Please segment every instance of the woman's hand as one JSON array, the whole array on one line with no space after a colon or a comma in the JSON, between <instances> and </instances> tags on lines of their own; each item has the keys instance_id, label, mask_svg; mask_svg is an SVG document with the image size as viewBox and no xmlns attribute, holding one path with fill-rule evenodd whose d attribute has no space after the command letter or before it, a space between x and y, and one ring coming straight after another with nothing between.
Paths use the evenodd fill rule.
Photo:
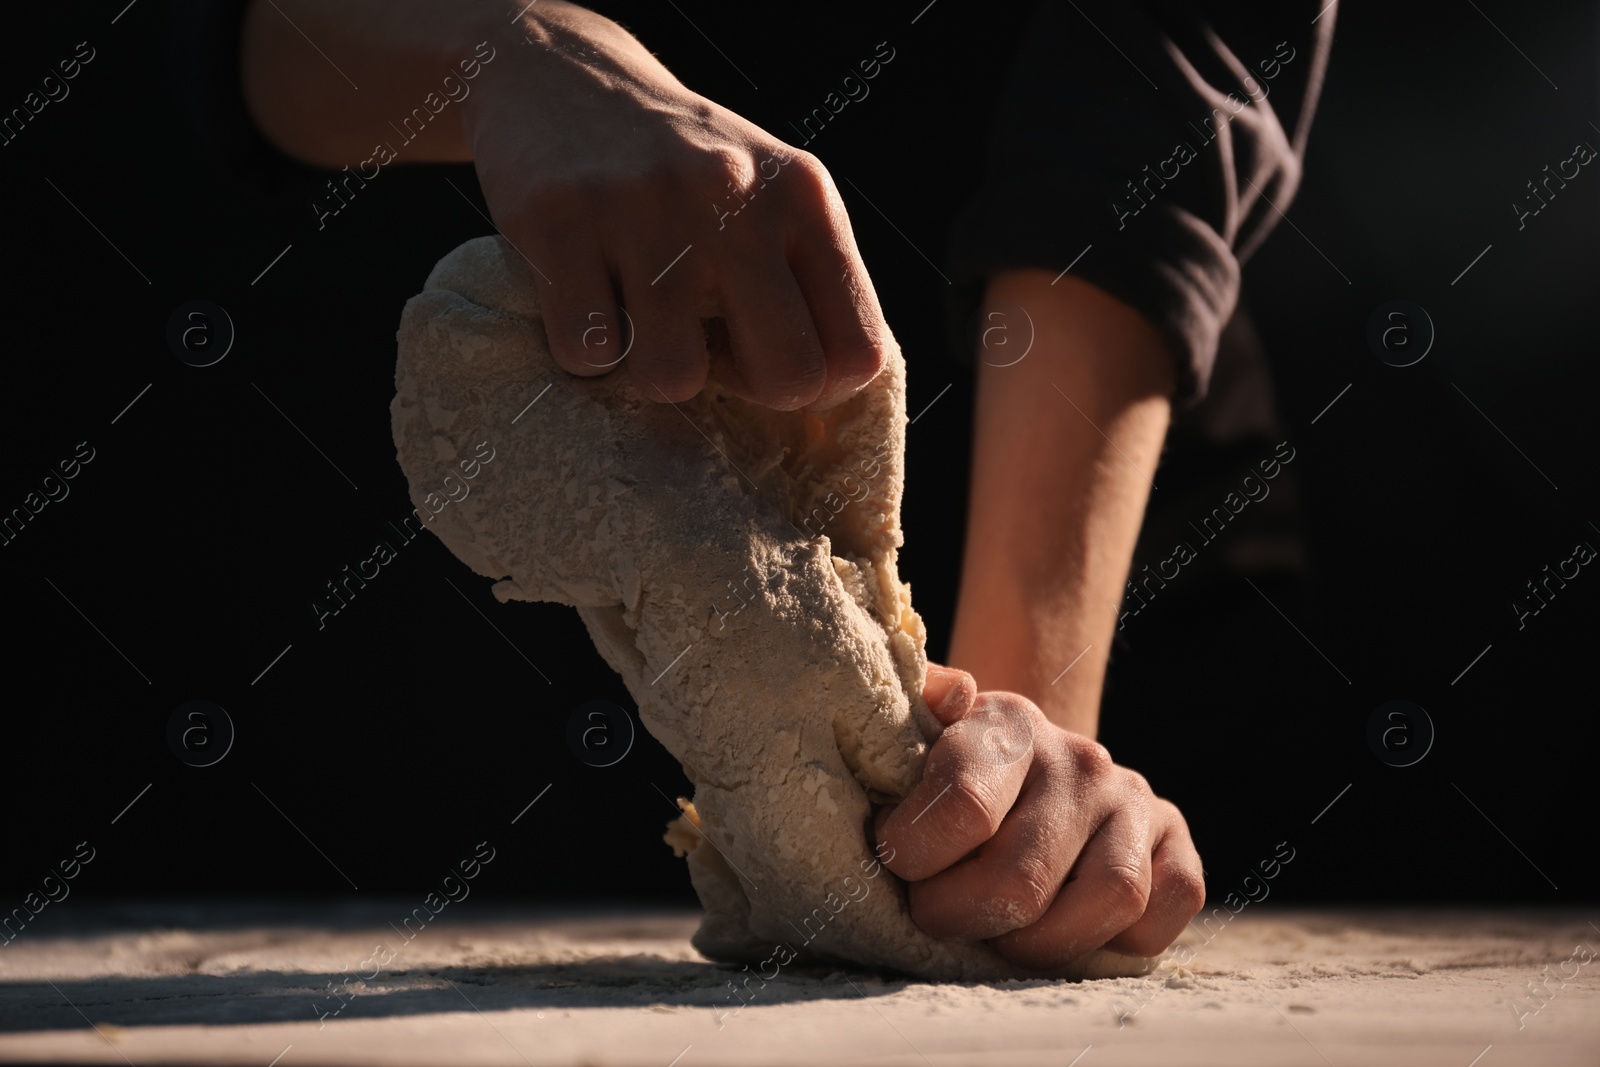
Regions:
<instances>
[{"instance_id":1,"label":"woman's hand","mask_svg":"<svg viewBox=\"0 0 1600 1067\"><path fill-rule=\"evenodd\" d=\"M891 339L836 187L819 161L681 84L639 41L612 20L563 0L524 5L493 0L341 0L250 0L240 61L246 101L262 133L289 155L331 169L373 162L374 145L388 145L399 163L472 160L495 225L533 265L551 351L558 365L578 375L633 372L644 395L657 402L687 400L702 389L714 362L719 379L752 402L783 410L836 405L863 388L882 368ZM429 100L439 100L438 113L414 139L394 125Z\"/></svg>"},{"instance_id":2,"label":"woman's hand","mask_svg":"<svg viewBox=\"0 0 1600 1067\"><path fill-rule=\"evenodd\" d=\"M625 357L644 394L654 400L686 401L704 386L710 365L705 320L721 318L731 359L718 375L746 399L780 410L837 404L861 388L882 369L889 336L837 190L820 162L684 86L633 37L609 20L573 5L546 2L523 19L533 45L520 40L484 72L463 113L468 142L494 222L535 266L552 354L561 367L581 376L605 373Z\"/></svg>"},{"instance_id":3,"label":"woman's hand","mask_svg":"<svg viewBox=\"0 0 1600 1067\"><path fill-rule=\"evenodd\" d=\"M971 674L930 664L924 697L945 728L932 747L921 782L901 804L879 810L876 819L877 838L894 849L887 867L908 883L912 918L922 930L939 938L985 940L1017 966L1041 970L1058 967L1102 947L1133 955L1153 956L1168 947L1205 903L1202 866L1182 815L1174 805L1154 795L1143 776L1115 764L1106 749L1092 739L1053 726L1034 703L1011 692L978 693Z\"/></svg>"}]
</instances>

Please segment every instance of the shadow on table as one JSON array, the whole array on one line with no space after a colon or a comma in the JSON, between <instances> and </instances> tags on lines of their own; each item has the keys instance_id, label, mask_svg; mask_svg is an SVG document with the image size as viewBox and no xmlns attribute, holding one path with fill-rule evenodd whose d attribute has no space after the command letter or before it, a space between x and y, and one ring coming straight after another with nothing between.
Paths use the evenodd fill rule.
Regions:
<instances>
[{"instance_id":1,"label":"shadow on table","mask_svg":"<svg viewBox=\"0 0 1600 1067\"><path fill-rule=\"evenodd\" d=\"M380 973L372 982L342 984L342 977L302 972L251 971L227 976L195 975L0 982L0 1033L85 1029L89 1024L129 1027L348 1021L466 1011L561 1011L580 1008L661 1006L667 1009L706 1009L722 1013L750 1007L820 1000L856 999L895 992L912 981L897 976L822 967L789 966L767 983L738 967L637 956L534 965L433 967Z\"/></svg>"}]
</instances>

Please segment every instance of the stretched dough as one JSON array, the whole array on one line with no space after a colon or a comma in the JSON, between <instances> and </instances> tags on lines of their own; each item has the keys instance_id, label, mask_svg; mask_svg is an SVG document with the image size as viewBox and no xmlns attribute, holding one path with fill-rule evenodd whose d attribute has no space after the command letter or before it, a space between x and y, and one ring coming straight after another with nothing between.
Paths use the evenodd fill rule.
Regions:
<instances>
[{"instance_id":1,"label":"stretched dough","mask_svg":"<svg viewBox=\"0 0 1600 1067\"><path fill-rule=\"evenodd\" d=\"M869 389L832 411L778 413L752 406L713 383L692 401L674 405L644 399L626 372L583 379L560 371L551 359L529 267L502 238L470 240L444 258L403 312L391 427L413 501L454 555L494 584L498 600L553 601L576 607L602 656L622 675L646 727L682 764L695 796L672 833L707 913L692 943L708 958L772 967L794 960L876 966L934 979L981 980L1028 976L984 944L935 940L911 924L902 886L878 861L866 838L872 801L903 798L915 783L937 725L921 699L925 630L896 571L905 432L904 362L897 351ZM483 441L495 451L464 499L441 507L440 484ZM1153 961L1101 951L1055 977L1145 974Z\"/></svg>"}]
</instances>

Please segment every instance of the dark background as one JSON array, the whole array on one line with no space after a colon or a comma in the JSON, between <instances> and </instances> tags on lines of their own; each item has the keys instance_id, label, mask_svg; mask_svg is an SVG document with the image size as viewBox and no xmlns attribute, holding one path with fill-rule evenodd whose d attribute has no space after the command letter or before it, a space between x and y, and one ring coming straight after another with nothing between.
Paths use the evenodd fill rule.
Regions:
<instances>
[{"instance_id":1,"label":"dark background","mask_svg":"<svg viewBox=\"0 0 1600 1067\"><path fill-rule=\"evenodd\" d=\"M219 170L178 114L166 84L168 10L160 0L110 1L37 10L15 32L0 99L8 110L83 39L99 54L0 156L8 265L7 390L0 509L13 507L84 439L97 455L0 555L0 589L10 622L1 734L7 911L82 840L98 853L72 887L84 900L126 895L422 895L483 839L498 852L478 891L507 898L693 902L685 871L659 838L687 781L645 733L616 766L588 767L566 742L568 716L594 698L634 707L568 608L501 604L432 538L418 538L320 632L308 602L411 509L388 429L398 313L440 255L488 230L471 167L389 167L319 233L309 202L322 180L310 172L274 195L246 192ZM1583 539L1600 547L1593 426L1600 173L1589 166L1520 233L1510 204L1543 168L1600 139L1595 6L1486 4L1343 10L1299 199L1247 271L1245 296L1273 368L1311 569L1240 574L1213 551L1123 631L1114 654L1102 739L1188 814L1217 900L1285 840L1297 860L1274 884L1278 900L1487 900L1558 905L1593 899L1595 609L1600 583L1588 567L1520 631L1509 601ZM1016 6L912 3L871 9L691 3L610 7L689 85L782 136L884 39L897 58L810 146L835 173L888 317L909 359L911 413L953 385L911 430L902 568L942 658L956 591L973 379L943 334L943 230L976 179L986 115L1024 12ZM1221 500L1195 487L1235 482L1271 450L1179 444L1156 479L1168 520L1199 519ZM1363 336L1374 308L1397 298L1426 307L1439 335L1426 360L1405 369L1380 363ZM221 304L238 330L228 358L207 369L184 365L164 338L173 309L194 298ZM191 698L222 705L238 730L228 757L206 769L184 765L167 745L168 716ZM1388 767L1366 740L1372 710L1395 698L1425 707L1437 735L1420 764Z\"/></svg>"}]
</instances>

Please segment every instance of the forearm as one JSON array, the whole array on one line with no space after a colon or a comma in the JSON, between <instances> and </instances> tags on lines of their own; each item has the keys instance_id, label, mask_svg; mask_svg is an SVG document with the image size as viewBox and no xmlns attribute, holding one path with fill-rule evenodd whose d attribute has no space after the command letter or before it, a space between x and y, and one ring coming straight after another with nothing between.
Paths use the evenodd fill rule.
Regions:
<instances>
[{"instance_id":1,"label":"forearm","mask_svg":"<svg viewBox=\"0 0 1600 1067\"><path fill-rule=\"evenodd\" d=\"M375 144L391 143L405 162L462 162L472 159L471 121L488 97L509 89L567 107L552 79L572 77L573 59L582 59L596 84L646 64L666 73L637 41L610 20L563 0L542 0L536 5L493 0L249 0L242 44L241 69L245 98L258 127L281 150L308 163L333 167L353 165L372 156ZM440 119L419 124L422 134L398 126L417 109Z\"/></svg>"},{"instance_id":2,"label":"forearm","mask_svg":"<svg viewBox=\"0 0 1600 1067\"><path fill-rule=\"evenodd\" d=\"M1168 423L1174 382L1171 355L1159 332L1137 313L1090 284L1069 276L1052 285L1048 271L1006 271L991 279L985 299L984 323L1005 323L1013 344L1026 335L1021 308L1031 320L1035 339L1026 357L1007 367L980 362L966 553L949 662L974 674L980 689L1014 691L1038 703L1052 723L1094 737L1107 660L1127 574ZM998 364L1003 358L979 351Z\"/></svg>"}]
</instances>

